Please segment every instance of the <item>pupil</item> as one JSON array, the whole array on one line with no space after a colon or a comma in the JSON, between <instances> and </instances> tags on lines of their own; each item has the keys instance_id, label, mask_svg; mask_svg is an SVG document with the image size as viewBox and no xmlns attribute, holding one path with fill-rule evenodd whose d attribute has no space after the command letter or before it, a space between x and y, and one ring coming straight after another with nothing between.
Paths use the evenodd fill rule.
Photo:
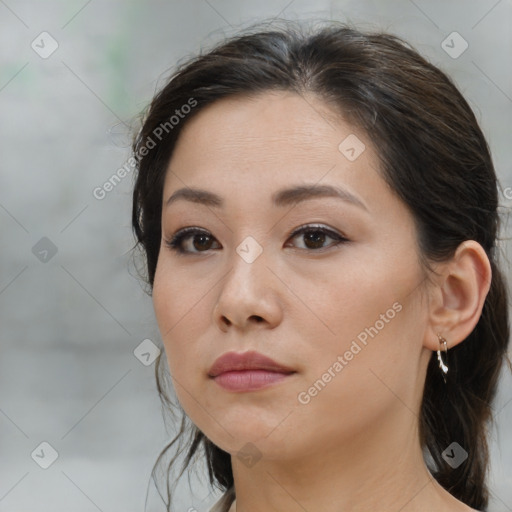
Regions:
<instances>
[{"instance_id":1,"label":"pupil","mask_svg":"<svg viewBox=\"0 0 512 512\"><path fill-rule=\"evenodd\" d=\"M194 244L195 249L201 249L199 248L208 249L208 242L209 236L204 234L200 234L202 235L196 235L196 236ZM203 241L198 244L195 243L199 237L200 240ZM200 245L205 242L206 239L206 248L204 245Z\"/></svg>"},{"instance_id":2,"label":"pupil","mask_svg":"<svg viewBox=\"0 0 512 512\"><path fill-rule=\"evenodd\" d=\"M325 240L325 233L324 233L320 231L313 231L308 234L306 234L306 244L308 247L308 241L314 242L313 243L315 248L318 247L322 247L323 243ZM314 235L316 234L317 236Z\"/></svg>"}]
</instances>

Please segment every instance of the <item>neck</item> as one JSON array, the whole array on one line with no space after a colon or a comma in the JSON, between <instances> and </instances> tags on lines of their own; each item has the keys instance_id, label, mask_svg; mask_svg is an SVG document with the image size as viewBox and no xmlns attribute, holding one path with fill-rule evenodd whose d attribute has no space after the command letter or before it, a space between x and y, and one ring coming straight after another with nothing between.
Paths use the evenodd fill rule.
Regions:
<instances>
[{"instance_id":1,"label":"neck","mask_svg":"<svg viewBox=\"0 0 512 512\"><path fill-rule=\"evenodd\" d=\"M323 439L300 458L287 459L280 457L264 456L250 468L236 457L231 457L236 494L236 512L280 511L299 512L318 510L325 512L352 512L386 510L399 510L403 512L417 512L426 510L447 511L467 511L472 510L455 499L434 480L424 462L417 429L417 417L409 410L403 407L402 428L397 431L397 423L375 425L355 436L350 436L348 443L326 446Z\"/></svg>"}]
</instances>

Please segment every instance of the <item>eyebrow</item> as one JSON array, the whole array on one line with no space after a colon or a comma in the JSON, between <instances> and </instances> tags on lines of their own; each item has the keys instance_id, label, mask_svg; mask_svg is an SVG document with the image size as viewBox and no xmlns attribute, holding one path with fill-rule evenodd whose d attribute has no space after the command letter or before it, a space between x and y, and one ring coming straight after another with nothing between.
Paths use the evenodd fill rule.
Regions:
<instances>
[{"instance_id":1,"label":"eyebrow","mask_svg":"<svg viewBox=\"0 0 512 512\"><path fill-rule=\"evenodd\" d=\"M272 202L275 207L283 207L297 204L304 201L316 198L334 197L359 207L367 211L368 209L364 202L346 189L330 185L318 185L299 185L277 191L272 196ZM172 194L166 201L166 207L178 200L184 200L214 208L222 208L224 205L224 200L218 195L212 192L202 189L188 187L179 189Z\"/></svg>"}]
</instances>

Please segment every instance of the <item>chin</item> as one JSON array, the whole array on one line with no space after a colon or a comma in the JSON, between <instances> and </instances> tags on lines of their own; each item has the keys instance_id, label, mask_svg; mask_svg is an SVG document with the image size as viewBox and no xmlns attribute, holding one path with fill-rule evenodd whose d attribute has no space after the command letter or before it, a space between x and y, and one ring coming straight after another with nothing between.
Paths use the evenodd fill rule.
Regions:
<instances>
[{"instance_id":1,"label":"chin","mask_svg":"<svg viewBox=\"0 0 512 512\"><path fill-rule=\"evenodd\" d=\"M218 447L232 455L237 455L240 450L247 444L252 445L262 452L270 453L275 455L286 446L286 437L289 441L289 435L283 436L275 427L280 422L274 421L271 425L261 421L252 423L242 420L237 425L222 423L226 430L216 424L214 432L210 423L207 430L202 430L208 438Z\"/></svg>"}]
</instances>

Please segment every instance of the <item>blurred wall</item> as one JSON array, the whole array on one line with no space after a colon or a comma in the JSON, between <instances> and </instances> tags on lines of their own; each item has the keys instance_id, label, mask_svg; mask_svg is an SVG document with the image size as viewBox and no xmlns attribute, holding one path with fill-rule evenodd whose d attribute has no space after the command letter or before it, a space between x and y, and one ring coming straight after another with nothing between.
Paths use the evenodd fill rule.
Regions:
<instances>
[{"instance_id":1,"label":"blurred wall","mask_svg":"<svg viewBox=\"0 0 512 512\"><path fill-rule=\"evenodd\" d=\"M512 205L512 177L510 131L512 116L512 1L453 1L399 0L277 1L193 0L186 2L100 0L46 1L0 0L0 511L120 511L165 510L149 478L154 461L170 435L165 429L154 380L155 345L160 344L151 303L129 260L133 240L130 227L132 178L130 174L102 198L92 193L127 162L130 125L176 63L258 19L279 16L286 18L330 18L355 22L362 28L382 28L407 39L425 56L451 75L473 107L489 140L503 188L504 211ZM512 510L512 382L504 378L495 409L498 425L493 438L492 512ZM217 497L198 481L192 487L180 486L179 510L207 510ZM454 31L459 32L449 52L441 43ZM505 241L502 249L511 253Z\"/></svg>"}]
</instances>

